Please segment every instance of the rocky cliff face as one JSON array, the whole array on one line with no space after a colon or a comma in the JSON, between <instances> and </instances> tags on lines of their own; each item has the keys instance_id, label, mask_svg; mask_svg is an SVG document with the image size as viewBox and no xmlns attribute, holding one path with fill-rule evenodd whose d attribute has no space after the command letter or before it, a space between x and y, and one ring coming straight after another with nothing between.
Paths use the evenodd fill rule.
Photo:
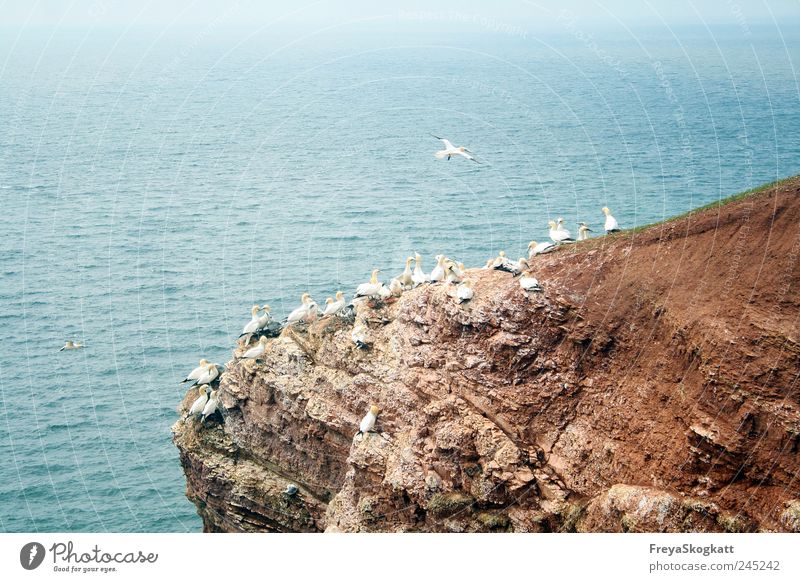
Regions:
<instances>
[{"instance_id":1,"label":"rocky cliff face","mask_svg":"<svg viewBox=\"0 0 800 582\"><path fill-rule=\"evenodd\" d=\"M287 331L270 343L263 363L230 362L221 382L224 424L177 421L173 430L187 478L187 495L197 506L207 531L800 531L800 421L799 386L800 180L794 179L731 203L637 232L599 238L535 258L534 267L544 292L525 294L509 273L471 269L476 298L458 306L445 285L421 286L393 302L360 306L355 319L369 328L371 349L359 350L349 338L353 322L338 318L317 321L306 330ZM361 417L373 402L382 408L374 433L355 437ZM283 493L290 483L300 488L295 496ZM197 395L190 389L184 407Z\"/></svg>"}]
</instances>

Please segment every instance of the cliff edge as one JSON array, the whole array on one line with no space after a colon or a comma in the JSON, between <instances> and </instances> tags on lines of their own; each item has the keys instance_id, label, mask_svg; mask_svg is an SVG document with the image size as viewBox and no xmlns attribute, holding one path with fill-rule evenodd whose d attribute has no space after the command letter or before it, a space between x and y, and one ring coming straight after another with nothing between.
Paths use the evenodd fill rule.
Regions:
<instances>
[{"instance_id":1,"label":"cliff edge","mask_svg":"<svg viewBox=\"0 0 800 582\"><path fill-rule=\"evenodd\" d=\"M206 531L608 531L800 531L800 300L800 178L793 178L701 211L637 231L599 237L537 257L531 264L544 292L525 294L510 273L470 268L476 298L459 306L443 284L421 286L392 302L359 306L355 319L369 328L371 349L358 349L351 340L352 318L322 319L303 330L287 330L269 343L263 362L230 361L220 383L224 422L178 421L172 429L187 479L187 496L196 504ZM375 433L354 436L370 403L381 407ZM181 405L184 411L197 395L192 388Z\"/></svg>"}]
</instances>

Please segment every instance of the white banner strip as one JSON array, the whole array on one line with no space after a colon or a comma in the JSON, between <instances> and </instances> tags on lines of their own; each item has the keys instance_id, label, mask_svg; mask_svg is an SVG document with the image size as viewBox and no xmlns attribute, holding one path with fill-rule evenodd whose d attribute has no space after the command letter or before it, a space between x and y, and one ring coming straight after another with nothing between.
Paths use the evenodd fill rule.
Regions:
<instances>
[{"instance_id":1,"label":"white banner strip","mask_svg":"<svg viewBox=\"0 0 800 582\"><path fill-rule=\"evenodd\" d=\"M542 576L555 576L566 581L582 576L595 581L599 575L612 580L800 580L800 536L791 534L304 534L4 534L0 535L0 571L3 580L183 580L188 577L225 582L255 580L343 580L354 582L385 579L429 579L501 580L511 574L520 580L542 580Z\"/></svg>"}]
</instances>

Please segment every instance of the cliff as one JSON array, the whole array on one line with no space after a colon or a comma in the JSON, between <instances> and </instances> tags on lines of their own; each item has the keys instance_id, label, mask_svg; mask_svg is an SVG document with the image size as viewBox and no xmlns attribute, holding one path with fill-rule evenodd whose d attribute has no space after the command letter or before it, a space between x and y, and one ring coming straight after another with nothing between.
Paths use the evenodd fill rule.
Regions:
<instances>
[{"instance_id":1,"label":"cliff","mask_svg":"<svg viewBox=\"0 0 800 582\"><path fill-rule=\"evenodd\" d=\"M795 178L662 224L563 247L532 262L544 292L525 294L509 273L471 268L476 298L460 306L448 294L446 285L425 286L407 292L393 303L359 307L355 318L369 327L371 349L359 350L350 339L353 320L335 318L317 321L306 330L288 331L271 341L263 363L230 362L221 382L224 422L179 421L172 427L187 480L187 493L210 531L800 531L800 405L798 401L800 354L798 283L800 276L800 179ZM374 433L355 437L360 419L373 402L382 408ZM181 407L186 408L197 394L191 389ZM294 496L284 493L290 483L300 488Z\"/></svg>"}]
</instances>

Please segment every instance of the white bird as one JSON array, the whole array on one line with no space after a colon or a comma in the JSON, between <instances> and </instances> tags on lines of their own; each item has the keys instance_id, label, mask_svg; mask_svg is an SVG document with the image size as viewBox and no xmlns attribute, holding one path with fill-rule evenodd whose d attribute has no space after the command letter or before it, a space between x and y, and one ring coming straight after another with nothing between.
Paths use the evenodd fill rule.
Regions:
<instances>
[{"instance_id":1,"label":"white bird","mask_svg":"<svg viewBox=\"0 0 800 582\"><path fill-rule=\"evenodd\" d=\"M535 240L530 242L528 246L529 253L528 260L539 254L543 254L551 251L557 248L555 244L551 242L544 242L538 243Z\"/></svg>"},{"instance_id":2,"label":"white bird","mask_svg":"<svg viewBox=\"0 0 800 582\"><path fill-rule=\"evenodd\" d=\"M559 228L555 222L551 220L548 224L550 228L549 233L550 238L554 243L559 244L566 242L573 242L569 232L562 228Z\"/></svg>"},{"instance_id":3,"label":"white bird","mask_svg":"<svg viewBox=\"0 0 800 582\"><path fill-rule=\"evenodd\" d=\"M265 313L259 317L259 322L257 330L260 330L267 326L271 319L271 308L268 304L264 304L260 309Z\"/></svg>"},{"instance_id":4,"label":"white bird","mask_svg":"<svg viewBox=\"0 0 800 582\"><path fill-rule=\"evenodd\" d=\"M474 291L472 287L472 280L465 280L458 286L456 296L459 303L462 303L471 300L474 296Z\"/></svg>"},{"instance_id":5,"label":"white bird","mask_svg":"<svg viewBox=\"0 0 800 582\"><path fill-rule=\"evenodd\" d=\"M303 293L301 297L301 306L293 310L288 316L286 321L287 325L293 325L304 320L308 312L309 305L311 302L311 296L307 293Z\"/></svg>"},{"instance_id":6,"label":"white bird","mask_svg":"<svg viewBox=\"0 0 800 582\"><path fill-rule=\"evenodd\" d=\"M369 283L363 283L358 286L354 295L355 298L362 297L370 297L378 294L383 285L378 280L379 269L373 269Z\"/></svg>"},{"instance_id":7,"label":"white bird","mask_svg":"<svg viewBox=\"0 0 800 582\"><path fill-rule=\"evenodd\" d=\"M411 264L415 259L412 257L407 257L405 264L405 268L402 274L398 278L401 284L406 288L412 287L413 283L412 275Z\"/></svg>"},{"instance_id":8,"label":"white bird","mask_svg":"<svg viewBox=\"0 0 800 582\"><path fill-rule=\"evenodd\" d=\"M593 231L583 222L579 223L578 236L578 241L588 240L589 236L588 233Z\"/></svg>"},{"instance_id":9,"label":"white bird","mask_svg":"<svg viewBox=\"0 0 800 582\"><path fill-rule=\"evenodd\" d=\"M515 276L519 275L523 270L528 268L528 263L526 258L522 257L518 261L508 260L501 266L496 268L499 270L502 270L510 273Z\"/></svg>"},{"instance_id":10,"label":"white bird","mask_svg":"<svg viewBox=\"0 0 800 582\"><path fill-rule=\"evenodd\" d=\"M328 317L336 315L341 312L345 305L345 301L343 292L337 291L335 300L329 297L326 300L326 306L322 313L322 317Z\"/></svg>"},{"instance_id":11,"label":"white bird","mask_svg":"<svg viewBox=\"0 0 800 582\"><path fill-rule=\"evenodd\" d=\"M257 305L253 305L251 309L251 319L244 327L241 334L240 334L239 338L246 336L244 343L246 344L249 343L252 334L256 332L259 328L261 320L258 314L261 308Z\"/></svg>"},{"instance_id":12,"label":"white bird","mask_svg":"<svg viewBox=\"0 0 800 582\"><path fill-rule=\"evenodd\" d=\"M268 341L268 338L262 336L257 344L251 348L245 351L238 359L256 359L263 355L265 352Z\"/></svg>"},{"instance_id":13,"label":"white bird","mask_svg":"<svg viewBox=\"0 0 800 582\"><path fill-rule=\"evenodd\" d=\"M492 268L497 269L501 268L508 263L509 260L506 255L505 251L501 250L496 258L492 262Z\"/></svg>"},{"instance_id":14,"label":"white bird","mask_svg":"<svg viewBox=\"0 0 800 582\"><path fill-rule=\"evenodd\" d=\"M309 324L313 323L317 318L319 313L318 310L318 306L312 299L308 304L305 316L304 315L303 322Z\"/></svg>"},{"instance_id":15,"label":"white bird","mask_svg":"<svg viewBox=\"0 0 800 582\"><path fill-rule=\"evenodd\" d=\"M388 289L388 295L395 297L401 297L403 292L404 287L399 278L393 278L390 282Z\"/></svg>"},{"instance_id":16,"label":"white bird","mask_svg":"<svg viewBox=\"0 0 800 582\"><path fill-rule=\"evenodd\" d=\"M207 418L215 413L219 408L219 397L218 390L212 390L210 395L202 411L202 421L204 422Z\"/></svg>"},{"instance_id":17,"label":"white bird","mask_svg":"<svg viewBox=\"0 0 800 582\"><path fill-rule=\"evenodd\" d=\"M430 276L424 273L422 269L422 259L421 254L415 253L415 265L412 277L413 284L415 287L422 284L426 282L430 282Z\"/></svg>"},{"instance_id":18,"label":"white bird","mask_svg":"<svg viewBox=\"0 0 800 582\"><path fill-rule=\"evenodd\" d=\"M376 405L371 405L369 411L363 418L359 426L359 430L358 434L369 433L375 426L377 417L381 410Z\"/></svg>"},{"instance_id":19,"label":"white bird","mask_svg":"<svg viewBox=\"0 0 800 582\"><path fill-rule=\"evenodd\" d=\"M444 144L445 149L438 151L434 154L437 159L445 159L450 160L451 157L458 155L477 163L480 163L467 148L462 146L456 147L449 140L437 136L433 136Z\"/></svg>"},{"instance_id":20,"label":"white bird","mask_svg":"<svg viewBox=\"0 0 800 582\"><path fill-rule=\"evenodd\" d=\"M180 382L185 383L190 381L199 379L206 370L206 369L210 363L207 359L201 359L198 366L189 373L185 379Z\"/></svg>"},{"instance_id":21,"label":"white bird","mask_svg":"<svg viewBox=\"0 0 800 582\"><path fill-rule=\"evenodd\" d=\"M446 281L449 283L462 283L465 273L465 269L463 263L459 263L457 264L451 261L447 264L446 273Z\"/></svg>"},{"instance_id":22,"label":"white bird","mask_svg":"<svg viewBox=\"0 0 800 582\"><path fill-rule=\"evenodd\" d=\"M445 259L444 255L436 255L437 264L435 268L431 271L430 278L431 283L436 283L444 280L445 276L445 272L444 263Z\"/></svg>"},{"instance_id":23,"label":"white bird","mask_svg":"<svg viewBox=\"0 0 800 582\"><path fill-rule=\"evenodd\" d=\"M74 342L70 340L68 340L63 347L58 350L60 351L78 349L85 347L85 345L78 342Z\"/></svg>"},{"instance_id":24,"label":"white bird","mask_svg":"<svg viewBox=\"0 0 800 582\"><path fill-rule=\"evenodd\" d=\"M604 228L607 233L611 233L616 232L620 230L619 225L616 219L612 216L608 207L603 207L602 211L606 217L605 222Z\"/></svg>"},{"instance_id":25,"label":"white bird","mask_svg":"<svg viewBox=\"0 0 800 582\"><path fill-rule=\"evenodd\" d=\"M519 282L521 287L524 291L543 291L537 279L530 274L531 273L526 273L521 277Z\"/></svg>"},{"instance_id":26,"label":"white bird","mask_svg":"<svg viewBox=\"0 0 800 582\"><path fill-rule=\"evenodd\" d=\"M190 408L187 416L192 416L196 415L201 414L208 400L207 390L207 386L204 385L199 387L199 395Z\"/></svg>"},{"instance_id":27,"label":"white bird","mask_svg":"<svg viewBox=\"0 0 800 582\"><path fill-rule=\"evenodd\" d=\"M219 376L219 370L216 364L209 364L206 369L204 373L198 378L196 382L193 386L209 384Z\"/></svg>"},{"instance_id":28,"label":"white bird","mask_svg":"<svg viewBox=\"0 0 800 582\"><path fill-rule=\"evenodd\" d=\"M356 324L353 329L351 333L351 339L359 349L366 349L370 346L371 342L368 338L367 328L361 324Z\"/></svg>"}]
</instances>

